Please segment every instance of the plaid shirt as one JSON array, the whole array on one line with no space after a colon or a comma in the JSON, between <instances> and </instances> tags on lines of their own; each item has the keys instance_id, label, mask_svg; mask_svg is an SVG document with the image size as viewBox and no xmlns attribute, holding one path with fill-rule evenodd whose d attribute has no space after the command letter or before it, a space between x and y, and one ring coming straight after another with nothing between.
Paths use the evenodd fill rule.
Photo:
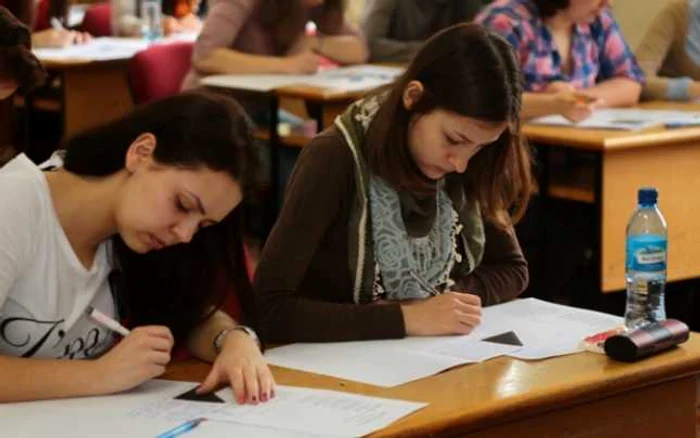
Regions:
<instances>
[{"instance_id":1,"label":"plaid shirt","mask_svg":"<svg viewBox=\"0 0 700 438\"><path fill-rule=\"evenodd\" d=\"M570 75L562 71L561 59L550 32L540 16L535 5L529 0L497 0L477 15L476 22L492 30L506 38L514 48L524 75L525 87L526 91L543 91L551 81L567 81L577 88L588 88L604 80L620 77L627 78L643 83L645 78L608 7L592 23L574 25L571 44L570 60L571 68Z\"/></svg>"}]
</instances>

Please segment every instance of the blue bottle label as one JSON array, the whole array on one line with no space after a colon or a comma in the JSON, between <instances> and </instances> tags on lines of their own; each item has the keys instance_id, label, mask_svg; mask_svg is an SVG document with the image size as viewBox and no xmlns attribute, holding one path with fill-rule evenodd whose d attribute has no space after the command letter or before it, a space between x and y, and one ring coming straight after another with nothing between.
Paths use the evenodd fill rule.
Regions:
<instances>
[{"instance_id":1,"label":"blue bottle label","mask_svg":"<svg viewBox=\"0 0 700 438\"><path fill-rule=\"evenodd\" d=\"M650 235L638 236L627 238L627 269L630 270L645 272L651 272L666 271L667 240L663 237Z\"/></svg>"}]
</instances>

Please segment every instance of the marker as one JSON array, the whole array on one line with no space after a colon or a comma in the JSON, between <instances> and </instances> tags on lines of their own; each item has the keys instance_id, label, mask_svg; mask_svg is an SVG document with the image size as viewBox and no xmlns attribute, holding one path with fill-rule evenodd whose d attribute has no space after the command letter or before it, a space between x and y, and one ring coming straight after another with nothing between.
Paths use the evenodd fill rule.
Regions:
<instances>
[{"instance_id":1,"label":"marker","mask_svg":"<svg viewBox=\"0 0 700 438\"><path fill-rule=\"evenodd\" d=\"M157 436L156 438L173 438L192 430L200 424L206 419L202 418L198 418L189 421L166 432Z\"/></svg>"},{"instance_id":2,"label":"marker","mask_svg":"<svg viewBox=\"0 0 700 438\"><path fill-rule=\"evenodd\" d=\"M118 333L122 336L125 337L129 335L130 331L119 323L93 307L89 306L86 311L89 317L95 322L101 325L106 328Z\"/></svg>"}]
</instances>

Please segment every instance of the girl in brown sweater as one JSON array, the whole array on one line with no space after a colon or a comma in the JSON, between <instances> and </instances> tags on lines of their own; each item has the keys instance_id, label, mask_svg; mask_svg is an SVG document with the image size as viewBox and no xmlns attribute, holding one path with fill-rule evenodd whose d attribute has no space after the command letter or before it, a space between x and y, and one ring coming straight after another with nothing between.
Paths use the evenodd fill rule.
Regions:
<instances>
[{"instance_id":1,"label":"girl in brown sweater","mask_svg":"<svg viewBox=\"0 0 700 438\"><path fill-rule=\"evenodd\" d=\"M283 209L262 253L256 280L261 328L272 342L329 341L398 338L408 335L468 334L480 321L481 306L508 300L520 294L527 284L527 266L511 226L522 214L531 190L530 155L520 139L520 73L508 42L476 25L462 24L447 29L430 39L391 88L355 103L327 130L314 139L302 152L288 187Z\"/></svg>"}]
</instances>

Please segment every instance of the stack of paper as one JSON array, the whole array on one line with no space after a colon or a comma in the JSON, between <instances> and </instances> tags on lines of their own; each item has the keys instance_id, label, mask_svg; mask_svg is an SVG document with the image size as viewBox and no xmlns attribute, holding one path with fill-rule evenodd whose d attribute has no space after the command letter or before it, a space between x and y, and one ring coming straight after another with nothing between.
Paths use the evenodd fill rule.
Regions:
<instances>
[{"instance_id":1,"label":"stack of paper","mask_svg":"<svg viewBox=\"0 0 700 438\"><path fill-rule=\"evenodd\" d=\"M3 436L18 438L44 436L71 438L90 437L108 437L152 438L192 419L203 418L208 419L185 436L192 437L244 437L248 438L287 437L355 437L365 435L389 425L398 419L426 406L422 403L386 399L325 390L280 386L274 399L258 405L238 405L232 401L232 389L226 388L204 399L187 396L197 383L155 380L146 383L136 390L112 396L18 403L0 404L0 430Z\"/></svg>"},{"instance_id":2,"label":"stack of paper","mask_svg":"<svg viewBox=\"0 0 700 438\"><path fill-rule=\"evenodd\" d=\"M527 298L483 309L482 323L468 336L414 337L397 340L355 342L294 344L269 350L265 355L270 364L381 386L391 387L425 377L458 365L480 362L503 355L524 359L540 359L583 351L581 341L584 337L622 324L622 318L602 313L550 303L532 298Z\"/></svg>"},{"instance_id":3,"label":"stack of paper","mask_svg":"<svg viewBox=\"0 0 700 438\"><path fill-rule=\"evenodd\" d=\"M87 44L75 45L63 48L48 48L34 49L33 52L40 61L60 61L75 60L96 61L127 60L133 57L137 53L147 48L153 44L167 44L180 41L189 42L193 42L197 39L197 34L189 33L178 33L162 39L156 42L150 44L147 40L139 38L127 38L105 37L96 38Z\"/></svg>"},{"instance_id":4,"label":"stack of paper","mask_svg":"<svg viewBox=\"0 0 700 438\"><path fill-rule=\"evenodd\" d=\"M202 79L202 85L214 87L263 92L267 92L279 88L294 85L304 85L339 91L368 91L390 83L403 72L403 68L366 65L355 66L324 70L312 75L213 75Z\"/></svg>"},{"instance_id":5,"label":"stack of paper","mask_svg":"<svg viewBox=\"0 0 700 438\"><path fill-rule=\"evenodd\" d=\"M535 125L567 126L580 128L597 129L632 130L637 130L653 126L666 125L671 127L700 125L700 112L687 111L633 109L602 109L594 111L592 116L578 123L572 122L560 115L554 115L533 119L529 123Z\"/></svg>"}]
</instances>

